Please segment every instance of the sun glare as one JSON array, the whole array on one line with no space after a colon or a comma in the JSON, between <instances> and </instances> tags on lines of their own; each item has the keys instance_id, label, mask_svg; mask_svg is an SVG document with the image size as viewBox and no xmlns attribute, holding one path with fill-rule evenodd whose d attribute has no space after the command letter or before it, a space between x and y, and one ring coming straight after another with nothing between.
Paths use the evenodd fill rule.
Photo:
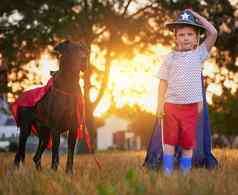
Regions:
<instances>
[{"instance_id":1,"label":"sun glare","mask_svg":"<svg viewBox=\"0 0 238 195\"><path fill-rule=\"evenodd\" d=\"M160 45L151 47L149 54L136 54L133 59L129 60L125 59L117 59L113 60L111 65L108 85L103 97L99 103L94 113L95 116L99 116L108 111L113 101L118 108L127 105L131 106L138 105L144 110L150 112L155 113L157 101L158 80L155 76L163 59L170 50ZM50 71L58 70L57 59L53 58L45 51L41 56L39 60L30 62L25 68L30 70L29 79L33 79L40 80L42 84L46 84L48 79L50 78ZM215 79L216 83L209 83L207 89L207 98L209 103L212 103L212 98L213 94L220 95L222 94L222 88L220 81L224 75L229 73L224 69L219 70L219 68L215 65L213 61L207 61L204 66L203 75ZM100 51L98 47L93 47L93 51L91 57L92 62L100 71L104 70L105 59L102 56L104 55L99 55ZM96 74L92 74L91 81L96 88L90 91L90 100L95 101L98 94L99 84L98 78ZM230 75L230 79L225 81L225 85L235 91L237 88L238 79L237 75ZM36 85L32 86L29 81L25 81L20 85L24 85L24 89L34 88ZM19 87L16 83L13 88ZM217 74L220 70L221 74Z\"/></svg>"},{"instance_id":2,"label":"sun glare","mask_svg":"<svg viewBox=\"0 0 238 195\"><path fill-rule=\"evenodd\" d=\"M41 77L41 82L45 84L46 84L48 80L50 77L50 71L56 71L58 69L57 60L58 59L53 58L46 53L43 53L40 58L38 62L40 66L39 65L39 69Z\"/></svg>"}]
</instances>

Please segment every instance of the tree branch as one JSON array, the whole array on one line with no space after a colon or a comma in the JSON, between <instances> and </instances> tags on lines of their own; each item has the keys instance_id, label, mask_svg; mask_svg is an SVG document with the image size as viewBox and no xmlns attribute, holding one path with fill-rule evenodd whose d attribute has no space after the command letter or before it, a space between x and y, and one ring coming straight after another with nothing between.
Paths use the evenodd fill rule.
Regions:
<instances>
[{"instance_id":1,"label":"tree branch","mask_svg":"<svg viewBox=\"0 0 238 195\"><path fill-rule=\"evenodd\" d=\"M103 96L108 83L109 77L110 68L111 62L110 52L109 51L106 57L107 61L106 59L105 68L104 75L101 85L99 92L99 93L96 99L93 103L93 110L94 110L100 101Z\"/></svg>"},{"instance_id":2,"label":"tree branch","mask_svg":"<svg viewBox=\"0 0 238 195\"><path fill-rule=\"evenodd\" d=\"M101 74L105 72L100 70L94 66L92 66L92 71L98 74Z\"/></svg>"},{"instance_id":3,"label":"tree branch","mask_svg":"<svg viewBox=\"0 0 238 195\"><path fill-rule=\"evenodd\" d=\"M122 16L124 17L127 12L129 6L132 1L133 0L128 0L128 1L123 12Z\"/></svg>"},{"instance_id":4,"label":"tree branch","mask_svg":"<svg viewBox=\"0 0 238 195\"><path fill-rule=\"evenodd\" d=\"M85 12L88 19L88 4L87 0L84 0L85 10Z\"/></svg>"},{"instance_id":5,"label":"tree branch","mask_svg":"<svg viewBox=\"0 0 238 195\"><path fill-rule=\"evenodd\" d=\"M105 26L99 33L95 34L93 38L95 38L93 39L97 38L104 33L107 29Z\"/></svg>"},{"instance_id":6,"label":"tree branch","mask_svg":"<svg viewBox=\"0 0 238 195\"><path fill-rule=\"evenodd\" d=\"M138 10L133 14L128 17L127 19L128 19L132 18L141 13L150 8L153 8L153 3L151 3L151 4L144 7Z\"/></svg>"}]
</instances>

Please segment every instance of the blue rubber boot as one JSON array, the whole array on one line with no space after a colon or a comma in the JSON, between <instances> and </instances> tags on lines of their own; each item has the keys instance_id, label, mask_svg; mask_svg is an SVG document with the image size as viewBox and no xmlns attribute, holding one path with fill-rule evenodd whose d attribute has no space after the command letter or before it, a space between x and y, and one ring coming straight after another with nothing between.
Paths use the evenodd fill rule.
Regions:
<instances>
[{"instance_id":1,"label":"blue rubber boot","mask_svg":"<svg viewBox=\"0 0 238 195\"><path fill-rule=\"evenodd\" d=\"M190 171L192 167L192 158L190 157L181 157L180 162L180 169L183 175L187 175Z\"/></svg>"},{"instance_id":2,"label":"blue rubber boot","mask_svg":"<svg viewBox=\"0 0 238 195\"><path fill-rule=\"evenodd\" d=\"M174 166L174 155L166 154L164 154L163 157L163 169L164 173L166 176L170 176L172 174Z\"/></svg>"}]
</instances>

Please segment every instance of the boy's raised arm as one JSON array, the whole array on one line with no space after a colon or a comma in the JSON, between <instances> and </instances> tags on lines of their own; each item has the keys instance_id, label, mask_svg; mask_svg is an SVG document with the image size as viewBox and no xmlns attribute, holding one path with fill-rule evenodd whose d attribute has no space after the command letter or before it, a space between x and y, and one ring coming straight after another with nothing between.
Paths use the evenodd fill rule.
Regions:
<instances>
[{"instance_id":1,"label":"boy's raised arm","mask_svg":"<svg viewBox=\"0 0 238 195\"><path fill-rule=\"evenodd\" d=\"M205 42L208 50L209 52L214 45L216 41L218 33L217 32L216 28L205 18L200 15L196 12L190 9L186 9L190 12L197 18L206 29L206 37Z\"/></svg>"}]
</instances>

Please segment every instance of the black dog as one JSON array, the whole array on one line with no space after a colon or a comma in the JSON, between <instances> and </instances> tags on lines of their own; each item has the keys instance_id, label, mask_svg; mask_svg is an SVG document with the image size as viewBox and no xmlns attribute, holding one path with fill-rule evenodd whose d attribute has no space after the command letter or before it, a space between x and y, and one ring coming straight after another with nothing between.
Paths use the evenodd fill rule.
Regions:
<instances>
[{"instance_id":1,"label":"black dog","mask_svg":"<svg viewBox=\"0 0 238 195\"><path fill-rule=\"evenodd\" d=\"M19 104L15 113L15 117L20 127L19 146L14 162L16 166L19 166L20 162L23 162L25 158L25 147L27 139L29 136L33 127L36 129L39 137L39 145L33 160L35 163L37 169L41 169L41 157L48 144L49 140L52 139L52 169L57 170L59 162L59 155L60 133L64 132L68 130L68 155L66 168L66 172L73 172L73 157L76 141L77 133L83 131L77 131L85 128L84 115L84 106L81 91L79 84L79 73L86 70L89 52L88 48L82 43L75 43L66 41L56 46L55 49L60 55L60 60L59 69L51 79L45 88L48 88L41 99L36 101L36 103L32 106L27 106ZM32 92L35 94L40 90ZM24 96L28 96L26 92ZM18 102L18 100L14 103Z\"/></svg>"}]
</instances>

